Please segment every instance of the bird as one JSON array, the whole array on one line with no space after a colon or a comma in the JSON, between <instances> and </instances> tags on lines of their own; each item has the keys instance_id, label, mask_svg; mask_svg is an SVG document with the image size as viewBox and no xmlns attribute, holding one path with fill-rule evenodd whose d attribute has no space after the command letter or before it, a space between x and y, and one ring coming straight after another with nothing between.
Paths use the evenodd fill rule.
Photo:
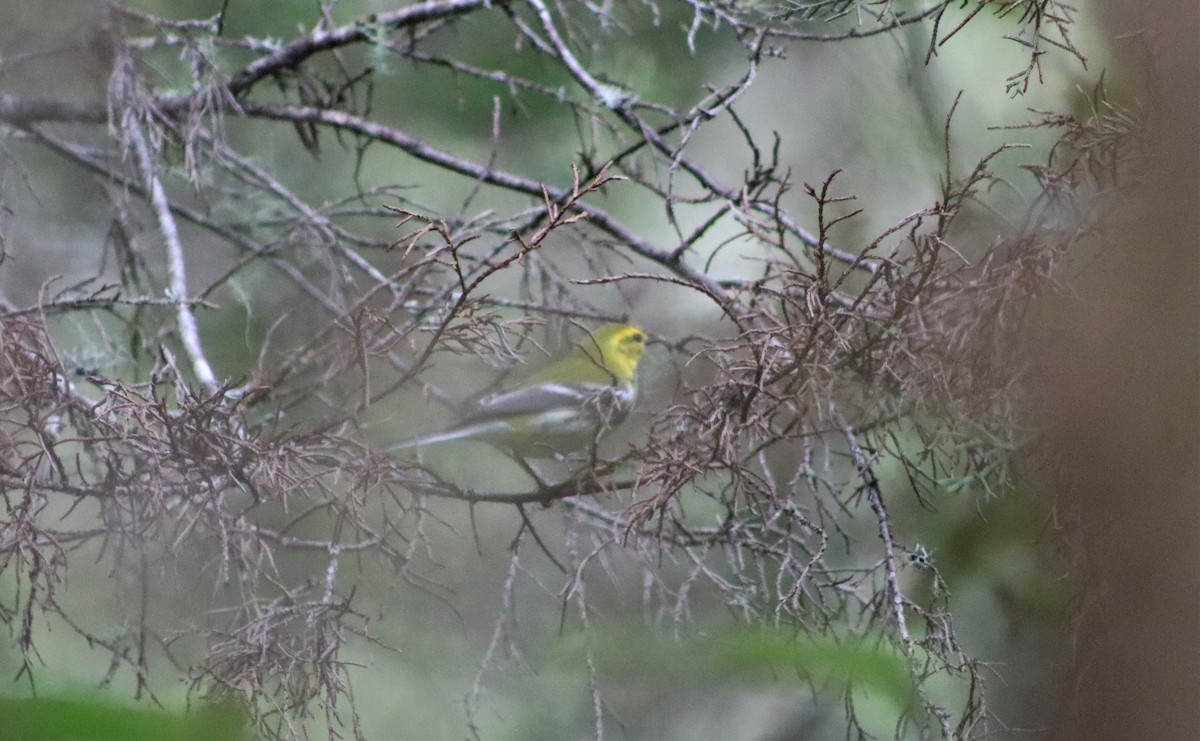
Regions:
<instances>
[{"instance_id":1,"label":"bird","mask_svg":"<svg viewBox=\"0 0 1200 741\"><path fill-rule=\"evenodd\" d=\"M637 400L637 368L646 348L647 332L631 324L613 323L599 327L567 354L544 369L522 380L470 402L464 418L446 429L404 440L388 447L391 452L462 440L483 441L522 457L538 458L551 457L584 449L598 441L600 435L626 418Z\"/></svg>"}]
</instances>

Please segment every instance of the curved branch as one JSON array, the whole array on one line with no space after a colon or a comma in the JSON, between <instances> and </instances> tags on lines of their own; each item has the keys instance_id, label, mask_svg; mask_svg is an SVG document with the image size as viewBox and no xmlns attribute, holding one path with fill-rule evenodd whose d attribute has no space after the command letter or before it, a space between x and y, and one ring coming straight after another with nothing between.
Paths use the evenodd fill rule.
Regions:
<instances>
[{"instance_id":1,"label":"curved branch","mask_svg":"<svg viewBox=\"0 0 1200 741\"><path fill-rule=\"evenodd\" d=\"M583 201L571 202L571 191L456 156L396 129L349 113L308 106L292 106L247 102L240 107L246 115L302 123L316 123L359 134L393 146L423 161L477 180L517 192L540 198L547 196L553 201L587 217L588 221L626 246L639 256L661 265L685 280L702 288L732 320L739 322L743 313L717 280L673 258L672 252L657 247L605 210Z\"/></svg>"},{"instance_id":2,"label":"curved branch","mask_svg":"<svg viewBox=\"0 0 1200 741\"><path fill-rule=\"evenodd\" d=\"M392 12L376 14L329 31L318 29L277 49L272 53L257 60L232 77L226 87L232 95L239 95L267 76L292 68L317 53L359 42L370 42L374 40L374 29L383 28L399 29L462 15L473 10L488 9L501 3L490 0L430 0ZM186 108L194 97L192 93L161 99L165 109Z\"/></svg>"}]
</instances>

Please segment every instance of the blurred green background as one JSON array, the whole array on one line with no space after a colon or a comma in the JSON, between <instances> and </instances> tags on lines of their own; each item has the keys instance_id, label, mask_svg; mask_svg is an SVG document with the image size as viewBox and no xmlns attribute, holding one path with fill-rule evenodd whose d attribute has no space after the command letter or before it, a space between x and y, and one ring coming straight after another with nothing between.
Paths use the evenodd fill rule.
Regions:
<instances>
[{"instance_id":1,"label":"blurred green background","mask_svg":"<svg viewBox=\"0 0 1200 741\"><path fill-rule=\"evenodd\" d=\"M615 553L612 583L588 582L595 631L582 635L554 566L526 543L518 588L505 596L511 542L522 521L511 506L436 502L435 515L446 524L429 533L440 587L431 593L399 582L392 570L370 561L343 560L341 578L354 582L369 636L354 636L343 656L366 738L460 738L468 733L468 707L478 737L486 739L587 738L595 733L591 681L602 689L613 738L840 738L848 705L872 733L889 736L907 691L902 660L870 644L785 641L774 628L736 628L739 608L709 594L694 594L684 636L676 641L669 621L645 622L638 571ZM1036 110L1080 110L1102 71L1116 99L1138 95L1098 18L1085 9L1077 16L1073 39L1088 54L1087 70L1068 54L1048 54L1026 95L1008 95L1005 80L1025 64L1021 46L1002 38L1013 22L984 12L925 65L929 26L842 43L790 43L783 58L768 59L736 111L762 141L779 134L781 158L797 182L819 183L838 169L837 190L867 210L838 236L855 245L936 199L944 170L943 135L947 113L961 92L951 137L956 175L1004 142L1030 145L993 162L1014 190L988 194L998 213L1019 206L1022 189L1034 190L1022 163L1042 161L1055 132L1000 129L1020 125ZM1055 715L1053 687L1080 577L1051 530L1052 504L1032 478L999 495L951 482L927 507L903 493L890 499L898 539L926 547L945 578L963 652L989 665L988 704L999 718L1022 728L1038 727ZM373 116L464 157L485 162L493 151L500 167L562 186L570 183L570 164L586 144L567 109L542 95L511 96L507 88L379 56ZM99 183L27 142L11 140L8 156L37 177L31 184L4 177L8 258L0 267L0 289L14 304L29 305L53 275L63 284L96 273L110 223ZM229 141L314 204L348 196L356 187L399 186L411 201L437 211L461 202L473 183L376 146L362 160L326 132L317 157L309 157L279 126L228 117ZM600 51L598 68L645 100L683 106L701 96L704 81L725 82L742 72L744 53L726 28L702 28L690 53L682 31L693 19L685 3L660 3L657 21L647 8L629 12L640 22ZM6 91L102 96L106 80L77 48L103 13L85 2L7 4L0 35L2 55L65 48L0 77ZM220 377L241 378L252 372L269 326L298 299L267 270L250 269L212 298L219 308L200 312L201 329ZM134 675L53 619L37 619L36 689L43 696L80 693L123 700L133 694ZM114 571L102 552L73 553L69 580L54 588L62 610L112 624L111 640L124 641L129 575ZM680 337L712 323L715 311L691 292L661 286L629 293L599 287L588 297L614 313L632 313L657 337ZM237 600L236 589L212 586L211 559L199 557L156 569L154 623L176 626L201 623L210 604ZM527 49L514 49L509 29L470 19L460 34L465 62L506 68L557 86L569 82ZM313 1L235 2L228 3L224 35L287 39L316 22ZM55 336L69 363L133 375L139 362L106 338L117 335L72 315L54 322ZM432 455L431 464L454 469L454 478L519 488L523 475L490 448L473 447ZM748 163L735 128L726 120L704 128L688 151L716 175L735 182ZM619 186L607 189L602 204L662 245L676 239L659 205ZM192 231L188 259L193 285L203 285L229 262L226 246ZM665 403L675 364L652 354L645 369L642 425ZM155 695L169 708L183 708L189 686L181 671L157 653L150 674ZM753 275L763 249L744 240L721 251L711 271L720 278ZM136 2L147 12L178 19L206 17L222 2ZM15 645L0 647L0 674L16 679L2 695L19 696L31 689ZM151 56L162 85L186 87L189 77L176 49ZM405 410L381 409L367 428L376 445L403 428ZM298 723L321 737L326 723L349 723L347 707L316 708ZM337 2L331 17L339 24L394 5L382 2ZM520 628L492 646L502 599L512 599ZM531 519L548 535L569 528L559 508L530 510ZM483 193L471 208L504 210L528 205L528 199ZM280 564L284 572L323 577L323 558ZM884 492L909 492L902 470L882 466ZM926 571L908 569L906 590L927 594L935 590ZM183 666L203 649L184 638L170 647ZM814 216L799 187L785 197L795 214ZM481 383L490 371L468 364L447 371ZM685 231L705 218L702 207L679 208ZM305 313L295 309L280 332L304 332ZM962 248L986 244L988 228L964 234ZM27 587L6 570L0 588L11 595ZM965 688L947 681L945 701L963 702ZM231 71L247 58L232 50L218 55ZM372 227L383 244L397 235L380 219ZM499 100L500 137L492 141L494 103ZM83 507L69 515L76 524L95 514ZM667 562L661 568L678 576L688 565ZM438 413L428 408L421 426L434 426ZM981 225L1004 220L980 210ZM628 501L601 502L616 510Z\"/></svg>"}]
</instances>

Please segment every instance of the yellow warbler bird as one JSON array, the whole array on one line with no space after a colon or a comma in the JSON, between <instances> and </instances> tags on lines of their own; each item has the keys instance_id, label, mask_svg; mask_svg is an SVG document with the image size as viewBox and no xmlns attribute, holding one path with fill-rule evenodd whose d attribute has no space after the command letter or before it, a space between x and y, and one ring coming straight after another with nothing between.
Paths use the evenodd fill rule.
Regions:
<instances>
[{"instance_id":1,"label":"yellow warbler bird","mask_svg":"<svg viewBox=\"0 0 1200 741\"><path fill-rule=\"evenodd\" d=\"M513 385L475 400L463 420L445 430L403 441L390 447L392 451L456 440L480 440L508 449L523 457L548 457L556 453L583 449L594 443L602 432L625 419L635 403L637 392L636 371L648 338L643 330L627 324L608 324L594 331L570 353L543 370Z\"/></svg>"}]
</instances>

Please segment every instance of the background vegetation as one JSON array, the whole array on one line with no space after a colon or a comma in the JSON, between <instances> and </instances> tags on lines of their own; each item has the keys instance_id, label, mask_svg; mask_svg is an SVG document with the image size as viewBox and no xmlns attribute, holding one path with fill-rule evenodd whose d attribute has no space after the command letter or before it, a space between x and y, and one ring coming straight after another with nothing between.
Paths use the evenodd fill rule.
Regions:
<instances>
[{"instance_id":1,"label":"background vegetation","mask_svg":"<svg viewBox=\"0 0 1200 741\"><path fill-rule=\"evenodd\" d=\"M201 735L248 717L250 733L269 737L754 738L1174 735L1197 725L1190 693L1198 664L1185 617L1196 614L1196 231L1195 60L1183 32L1195 11L1040 1L613 2L438 0L425 2L57 1L8 7L0 34L3 242L0 258L0 613L12 638L0 654L15 699L86 693L72 708L115 722ZM632 320L652 335L634 418L578 460L521 464L486 446L464 443L401 457L383 448L452 419L459 404L610 320ZM215 700L240 706L198 715L181 709Z\"/></svg>"}]
</instances>

